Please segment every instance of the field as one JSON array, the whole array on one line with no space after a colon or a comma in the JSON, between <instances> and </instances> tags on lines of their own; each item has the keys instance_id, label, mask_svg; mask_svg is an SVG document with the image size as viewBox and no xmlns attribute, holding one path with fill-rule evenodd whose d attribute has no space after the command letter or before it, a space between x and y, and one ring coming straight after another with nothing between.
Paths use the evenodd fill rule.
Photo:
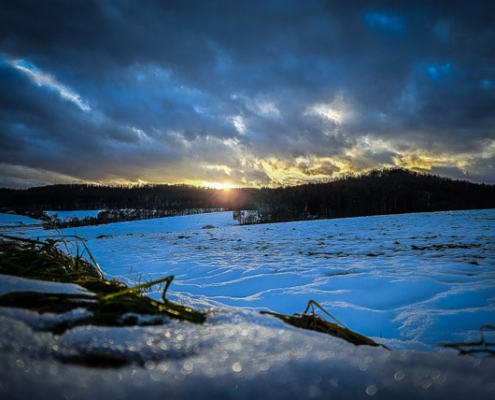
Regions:
<instances>
[{"instance_id":1,"label":"field","mask_svg":"<svg viewBox=\"0 0 495 400\"><path fill-rule=\"evenodd\" d=\"M99 398L112 393L113 398L127 398L143 389L148 397L155 398L164 387L177 396L211 398L222 395L227 398L250 398L254 396L282 398L327 398L329 392L358 398L381 394L380 398L457 397L462 393L479 398L494 398L495 359L458 356L455 350L444 350L439 343L479 341L481 325L495 325L495 210L476 210L242 226L232 219L232 213L215 213L104 225L52 232L29 227L34 221L3 215L3 231L43 238L50 235L80 236L100 264L107 278L115 278L133 285L171 275L175 278L168 292L169 299L210 312L207 323L199 328L186 323L172 323L159 327L117 328L75 328L56 338L40 330L54 317L4 308L0 310L2 326L0 377L0 394L26 393L22 383L26 379L43 394L69 391L82 398L83 389ZM386 346L392 350L354 346L332 337L291 327L261 311L289 314L302 312L309 300L315 300L346 326ZM64 365L52 360L53 353L84 353L89 349L110 354L119 353L142 366L106 371L103 378L93 370ZM3 277L0 281L0 295L27 284L24 280ZM148 295L159 300L163 288L155 287ZM135 376L141 380L122 383L121 378ZM67 377L76 369L80 377L72 381Z\"/></svg>"}]
</instances>

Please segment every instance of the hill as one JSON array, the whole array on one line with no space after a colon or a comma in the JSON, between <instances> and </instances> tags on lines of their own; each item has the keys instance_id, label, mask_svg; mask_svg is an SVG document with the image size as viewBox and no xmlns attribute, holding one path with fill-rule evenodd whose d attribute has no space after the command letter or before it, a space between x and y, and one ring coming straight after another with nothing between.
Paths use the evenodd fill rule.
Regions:
<instances>
[{"instance_id":1,"label":"hill","mask_svg":"<svg viewBox=\"0 0 495 400\"><path fill-rule=\"evenodd\" d=\"M280 221L289 219L324 218L335 218L405 213L495 208L495 185L476 184L471 182L454 180L431 175L417 173L402 169L376 170L364 175L321 184L310 184L293 187L268 190L260 196L259 210L269 212L269 220Z\"/></svg>"},{"instance_id":2,"label":"hill","mask_svg":"<svg viewBox=\"0 0 495 400\"><path fill-rule=\"evenodd\" d=\"M107 210L111 209L168 210L167 215L179 214L192 209L255 210L258 215L257 222L269 222L319 218L334 218L388 214L469 209L495 208L495 186L454 180L431 175L417 173L402 169L375 170L366 174L324 183L275 188L241 188L228 191L182 185L145 185L132 187L120 186L70 185L55 185L25 189L0 189L0 211L12 211L16 213L41 216L44 210Z\"/></svg>"}]
</instances>

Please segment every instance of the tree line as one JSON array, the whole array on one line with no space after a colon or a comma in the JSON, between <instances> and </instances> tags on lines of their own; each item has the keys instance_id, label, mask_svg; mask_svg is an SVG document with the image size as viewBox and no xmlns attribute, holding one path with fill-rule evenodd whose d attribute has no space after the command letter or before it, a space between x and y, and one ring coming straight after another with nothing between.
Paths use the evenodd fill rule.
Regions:
<instances>
[{"instance_id":1,"label":"tree line","mask_svg":"<svg viewBox=\"0 0 495 400\"><path fill-rule=\"evenodd\" d=\"M81 217L73 216L63 219L60 218L57 213L53 214L43 213L42 217L38 217L42 220L42 225L44 229L56 229L71 228L92 225L98 225L118 222L142 220L146 219L161 218L180 215L187 215L211 212L225 211L222 209L189 209L180 211L172 210L128 209L106 209L101 211L95 216L89 216Z\"/></svg>"},{"instance_id":2,"label":"tree line","mask_svg":"<svg viewBox=\"0 0 495 400\"><path fill-rule=\"evenodd\" d=\"M471 209L495 208L495 185L478 184L409 171L404 169L392 169L388 170L377 170L355 177L349 177L326 183L308 184L288 188L260 189L257 208L260 212L262 220L279 221L315 218L337 218L363 216Z\"/></svg>"},{"instance_id":3,"label":"tree line","mask_svg":"<svg viewBox=\"0 0 495 400\"><path fill-rule=\"evenodd\" d=\"M135 186L104 186L80 184L61 184L23 189L0 189L0 210L10 210L22 214L41 215L44 210L57 211L88 210L122 210L126 209L157 210L171 210L181 213L185 210L196 209L232 209L237 206L248 207L245 197L251 189L238 190L232 195L227 196L221 191L209 188L203 188L186 185L168 185L154 184Z\"/></svg>"},{"instance_id":4,"label":"tree line","mask_svg":"<svg viewBox=\"0 0 495 400\"><path fill-rule=\"evenodd\" d=\"M495 185L478 184L418 173L403 169L374 170L369 173L323 183L274 188L240 188L227 191L183 185L100 186L92 185L55 185L25 189L0 189L0 211L17 213L42 218L44 210L56 211L71 210L141 210L125 214L136 218L138 214L145 218L188 213L188 210L228 210L232 211L251 210L256 211L256 218L248 219L257 223L323 218L336 218L385 214L491 208L495 208ZM116 211L101 215L110 221L115 215Z\"/></svg>"}]
</instances>

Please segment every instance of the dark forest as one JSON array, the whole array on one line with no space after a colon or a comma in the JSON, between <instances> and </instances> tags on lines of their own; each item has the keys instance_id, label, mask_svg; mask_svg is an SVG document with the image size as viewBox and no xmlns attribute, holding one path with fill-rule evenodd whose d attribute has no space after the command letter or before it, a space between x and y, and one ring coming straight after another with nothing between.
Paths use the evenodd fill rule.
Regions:
<instances>
[{"instance_id":1,"label":"dark forest","mask_svg":"<svg viewBox=\"0 0 495 400\"><path fill-rule=\"evenodd\" d=\"M240 188L227 191L183 185L104 186L88 185L55 185L22 189L0 189L0 212L10 212L43 218L43 211L84 210L102 210L100 219L88 220L83 224L110 222L126 219L139 219L217 210L255 210L258 216L255 222L273 222L325 218L336 218L360 216L469 209L495 208L495 185L478 184L408 171L403 169L375 170L361 176L344 178L330 182L277 188Z\"/></svg>"}]
</instances>

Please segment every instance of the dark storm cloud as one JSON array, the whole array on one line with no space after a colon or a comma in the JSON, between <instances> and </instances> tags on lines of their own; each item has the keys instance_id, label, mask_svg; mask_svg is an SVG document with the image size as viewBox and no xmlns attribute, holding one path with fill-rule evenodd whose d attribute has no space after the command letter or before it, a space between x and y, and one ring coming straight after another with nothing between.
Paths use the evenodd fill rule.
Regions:
<instances>
[{"instance_id":1,"label":"dark storm cloud","mask_svg":"<svg viewBox=\"0 0 495 400\"><path fill-rule=\"evenodd\" d=\"M457 178L457 170L475 179L495 182L492 166L495 152L495 7L488 1L245 1L41 1L4 1L0 10L0 173L6 183L14 165L95 181L114 180L202 180L226 178L237 184L284 182L271 169L291 171L309 179L330 177L340 172L395 165L441 170ZM429 166L422 164L423 155L429 159Z\"/></svg>"}]
</instances>

